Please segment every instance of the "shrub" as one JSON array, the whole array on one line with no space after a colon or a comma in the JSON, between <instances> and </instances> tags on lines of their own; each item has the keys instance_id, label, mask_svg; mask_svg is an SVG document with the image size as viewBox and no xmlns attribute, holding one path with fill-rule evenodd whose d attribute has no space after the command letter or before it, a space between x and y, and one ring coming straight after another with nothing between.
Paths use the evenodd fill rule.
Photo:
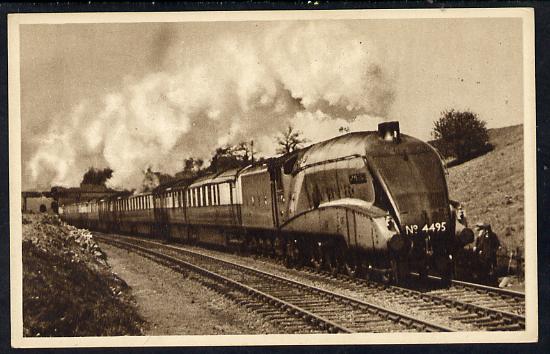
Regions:
<instances>
[{"instance_id":1,"label":"shrub","mask_svg":"<svg viewBox=\"0 0 550 354\"><path fill-rule=\"evenodd\" d=\"M486 127L486 122L480 119L477 114L469 111L462 112L451 109L442 112L440 118L434 124L432 135L435 138L434 145L444 157L455 157L458 161L462 161L485 152L491 148L488 142L488 133Z\"/></svg>"}]
</instances>

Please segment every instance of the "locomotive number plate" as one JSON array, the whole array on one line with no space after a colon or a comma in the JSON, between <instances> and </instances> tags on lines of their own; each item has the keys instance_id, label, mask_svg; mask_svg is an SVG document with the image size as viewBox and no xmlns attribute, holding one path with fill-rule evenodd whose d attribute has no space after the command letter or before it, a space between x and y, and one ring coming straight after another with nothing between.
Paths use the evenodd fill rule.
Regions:
<instances>
[{"instance_id":1,"label":"locomotive number plate","mask_svg":"<svg viewBox=\"0 0 550 354\"><path fill-rule=\"evenodd\" d=\"M357 174L353 174L349 175L349 180L350 184L359 184L366 183L367 181L367 177L365 173L355 173Z\"/></svg>"},{"instance_id":2,"label":"locomotive number plate","mask_svg":"<svg viewBox=\"0 0 550 354\"><path fill-rule=\"evenodd\" d=\"M419 225L415 224L406 225L405 227L406 233L407 235L416 234L420 231L426 232L443 232L447 230L446 226L446 222L435 222L437 223L427 224L423 225L425 226L420 227Z\"/></svg>"}]
</instances>

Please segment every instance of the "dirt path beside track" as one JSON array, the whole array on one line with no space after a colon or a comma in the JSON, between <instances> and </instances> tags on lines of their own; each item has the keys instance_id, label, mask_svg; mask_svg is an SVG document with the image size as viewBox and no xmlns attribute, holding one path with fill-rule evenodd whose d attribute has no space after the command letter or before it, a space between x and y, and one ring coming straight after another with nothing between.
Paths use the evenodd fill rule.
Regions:
<instances>
[{"instance_id":1,"label":"dirt path beside track","mask_svg":"<svg viewBox=\"0 0 550 354\"><path fill-rule=\"evenodd\" d=\"M139 314L148 322L144 335L190 335L251 334L281 333L259 316L249 312L213 291L203 286L187 275L183 275L133 253L102 243L101 247L108 257L108 261L114 272L128 283L137 302Z\"/></svg>"}]
</instances>

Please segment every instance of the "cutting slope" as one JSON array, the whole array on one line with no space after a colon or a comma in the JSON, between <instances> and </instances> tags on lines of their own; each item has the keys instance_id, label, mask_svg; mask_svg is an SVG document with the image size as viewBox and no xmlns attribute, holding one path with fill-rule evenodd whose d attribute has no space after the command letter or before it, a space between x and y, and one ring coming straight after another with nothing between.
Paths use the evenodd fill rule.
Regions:
<instances>
[{"instance_id":1,"label":"cutting slope","mask_svg":"<svg viewBox=\"0 0 550 354\"><path fill-rule=\"evenodd\" d=\"M518 248L523 252L524 234L524 198L523 145L523 124L509 127L488 130L490 142L495 149L486 154L449 169L448 181L451 198L463 203L471 227L478 222L489 222L503 244L509 251Z\"/></svg>"}]
</instances>

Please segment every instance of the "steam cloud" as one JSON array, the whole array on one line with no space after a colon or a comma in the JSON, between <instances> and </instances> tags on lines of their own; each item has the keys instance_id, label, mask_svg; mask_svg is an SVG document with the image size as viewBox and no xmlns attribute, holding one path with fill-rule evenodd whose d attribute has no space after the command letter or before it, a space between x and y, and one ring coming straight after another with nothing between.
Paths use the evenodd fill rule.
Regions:
<instances>
[{"instance_id":1,"label":"steam cloud","mask_svg":"<svg viewBox=\"0 0 550 354\"><path fill-rule=\"evenodd\" d=\"M191 46L178 40L176 35L169 45L167 35L161 33L163 61L157 71L135 80L125 80L123 89L100 98L80 102L67 115L52 119L52 125L41 139L41 148L35 152L28 164L31 175L37 183L55 185L76 185L92 160L100 167L111 167L115 172L107 183L112 187L139 188L148 167L171 174L183 168L183 160L188 157L197 157L208 161L217 146L253 140L256 152L267 156L275 154L274 137L290 123L299 130L313 143L338 135L338 127L345 126L353 130L372 128L376 122L387 115L393 99L393 91L372 45L365 34L351 32L345 25L334 23L301 22L281 25L254 36L235 35L213 39L210 43Z\"/></svg>"}]
</instances>

